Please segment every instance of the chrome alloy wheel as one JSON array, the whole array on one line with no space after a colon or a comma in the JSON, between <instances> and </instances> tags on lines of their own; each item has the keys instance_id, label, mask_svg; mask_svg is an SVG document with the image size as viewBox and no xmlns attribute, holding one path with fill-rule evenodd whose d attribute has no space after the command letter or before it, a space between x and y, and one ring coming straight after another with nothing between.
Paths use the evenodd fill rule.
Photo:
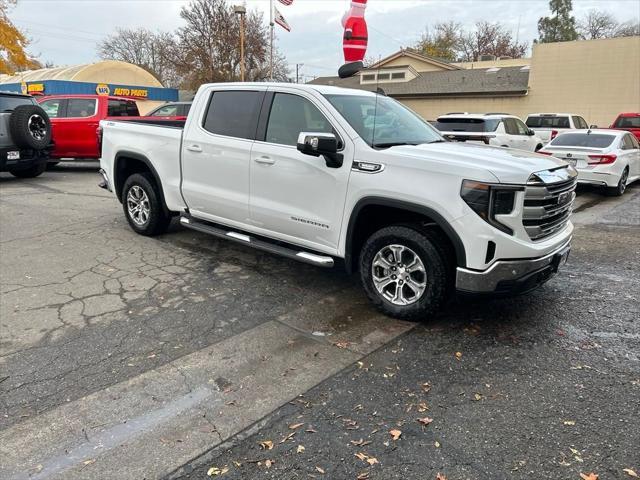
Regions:
<instances>
[{"instance_id":1,"label":"chrome alloy wheel","mask_svg":"<svg viewBox=\"0 0 640 480\"><path fill-rule=\"evenodd\" d=\"M139 185L134 185L129 190L127 197L127 204L128 214L135 224L139 226L143 226L148 222L150 214L150 204L149 199L145 191Z\"/></svg>"},{"instance_id":2,"label":"chrome alloy wheel","mask_svg":"<svg viewBox=\"0 0 640 480\"><path fill-rule=\"evenodd\" d=\"M425 291L427 284L427 275L425 267L422 261L414 251L402 245L393 244L383 247L375 256L372 263L372 276L374 285L379 294L394 305L403 306L410 305L418 301Z\"/></svg>"},{"instance_id":3,"label":"chrome alloy wheel","mask_svg":"<svg viewBox=\"0 0 640 480\"><path fill-rule=\"evenodd\" d=\"M32 137L38 140L42 140L46 137L47 131L47 126L45 121L42 115L34 114L29 117L28 123L28 129Z\"/></svg>"},{"instance_id":4,"label":"chrome alloy wheel","mask_svg":"<svg viewBox=\"0 0 640 480\"><path fill-rule=\"evenodd\" d=\"M623 172L618 185L618 189L621 195L625 192L627 184L628 179L628 175L629 173L627 168Z\"/></svg>"}]
</instances>

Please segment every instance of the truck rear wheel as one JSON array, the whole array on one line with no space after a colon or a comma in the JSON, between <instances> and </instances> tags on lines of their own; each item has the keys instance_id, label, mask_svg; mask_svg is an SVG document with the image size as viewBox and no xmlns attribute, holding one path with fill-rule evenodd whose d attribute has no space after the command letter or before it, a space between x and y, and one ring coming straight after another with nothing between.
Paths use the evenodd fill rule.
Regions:
<instances>
[{"instance_id":1,"label":"truck rear wheel","mask_svg":"<svg viewBox=\"0 0 640 480\"><path fill-rule=\"evenodd\" d=\"M377 231L365 242L360 255L360 274L365 291L374 305L384 313L396 318L420 320L437 311L446 298L448 281L447 261L435 235L405 226L390 226Z\"/></svg>"},{"instance_id":2,"label":"truck rear wheel","mask_svg":"<svg viewBox=\"0 0 640 480\"><path fill-rule=\"evenodd\" d=\"M128 222L131 227L136 233L147 236L154 236L166 232L170 222L171 218L162 202L158 187L152 175L148 173L138 173L130 176L125 182L122 195L122 199L123 209Z\"/></svg>"}]
</instances>

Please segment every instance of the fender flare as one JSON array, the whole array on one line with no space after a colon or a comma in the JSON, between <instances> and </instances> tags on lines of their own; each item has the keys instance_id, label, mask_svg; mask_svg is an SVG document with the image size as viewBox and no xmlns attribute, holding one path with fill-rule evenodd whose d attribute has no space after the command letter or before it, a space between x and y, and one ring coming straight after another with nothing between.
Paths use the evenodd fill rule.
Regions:
<instances>
[{"instance_id":1,"label":"fender flare","mask_svg":"<svg viewBox=\"0 0 640 480\"><path fill-rule=\"evenodd\" d=\"M147 166L153 177L158 187L162 203L164 206L165 210L167 210L162 184L159 176L155 168L149 159L145 156L136 152L124 151L119 151L114 158L114 165L113 169L114 173L114 187L117 198L122 204L122 189L125 179L118 178L118 169L120 160L130 158L142 162Z\"/></svg>"},{"instance_id":2,"label":"fender flare","mask_svg":"<svg viewBox=\"0 0 640 480\"><path fill-rule=\"evenodd\" d=\"M350 274L353 270L353 257L352 252L355 223L361 211L364 207L373 205L400 209L424 215L432 219L434 223L440 227L453 245L456 256L456 262L458 267L466 267L466 254L464 245L458 234L441 214L429 207L423 205L382 197L364 197L358 201L352 210L348 223L345 247L345 265Z\"/></svg>"}]
</instances>

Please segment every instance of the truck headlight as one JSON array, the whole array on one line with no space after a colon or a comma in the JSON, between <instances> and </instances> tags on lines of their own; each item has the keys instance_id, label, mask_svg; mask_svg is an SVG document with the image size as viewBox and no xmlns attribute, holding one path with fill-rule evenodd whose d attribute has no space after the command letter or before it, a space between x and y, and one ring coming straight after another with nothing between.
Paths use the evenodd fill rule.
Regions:
<instances>
[{"instance_id":1,"label":"truck headlight","mask_svg":"<svg viewBox=\"0 0 640 480\"><path fill-rule=\"evenodd\" d=\"M522 190L522 187L486 183L469 180L463 180L461 190L461 198L468 204L470 208L484 220L496 228L510 235L514 233L511 228L501 223L496 219L496 215L507 215L513 212L515 202L516 192Z\"/></svg>"}]
</instances>

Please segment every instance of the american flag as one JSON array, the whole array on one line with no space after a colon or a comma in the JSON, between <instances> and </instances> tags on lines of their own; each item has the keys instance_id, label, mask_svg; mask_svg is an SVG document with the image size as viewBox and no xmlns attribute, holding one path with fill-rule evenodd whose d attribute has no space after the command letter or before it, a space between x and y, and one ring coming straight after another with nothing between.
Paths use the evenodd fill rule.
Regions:
<instances>
[{"instance_id":1,"label":"american flag","mask_svg":"<svg viewBox=\"0 0 640 480\"><path fill-rule=\"evenodd\" d=\"M291 31L291 28L281 13L274 6L274 21L279 25L289 32Z\"/></svg>"},{"instance_id":2,"label":"american flag","mask_svg":"<svg viewBox=\"0 0 640 480\"><path fill-rule=\"evenodd\" d=\"M292 4L294 0L277 0L281 3L288 6Z\"/></svg>"}]
</instances>

